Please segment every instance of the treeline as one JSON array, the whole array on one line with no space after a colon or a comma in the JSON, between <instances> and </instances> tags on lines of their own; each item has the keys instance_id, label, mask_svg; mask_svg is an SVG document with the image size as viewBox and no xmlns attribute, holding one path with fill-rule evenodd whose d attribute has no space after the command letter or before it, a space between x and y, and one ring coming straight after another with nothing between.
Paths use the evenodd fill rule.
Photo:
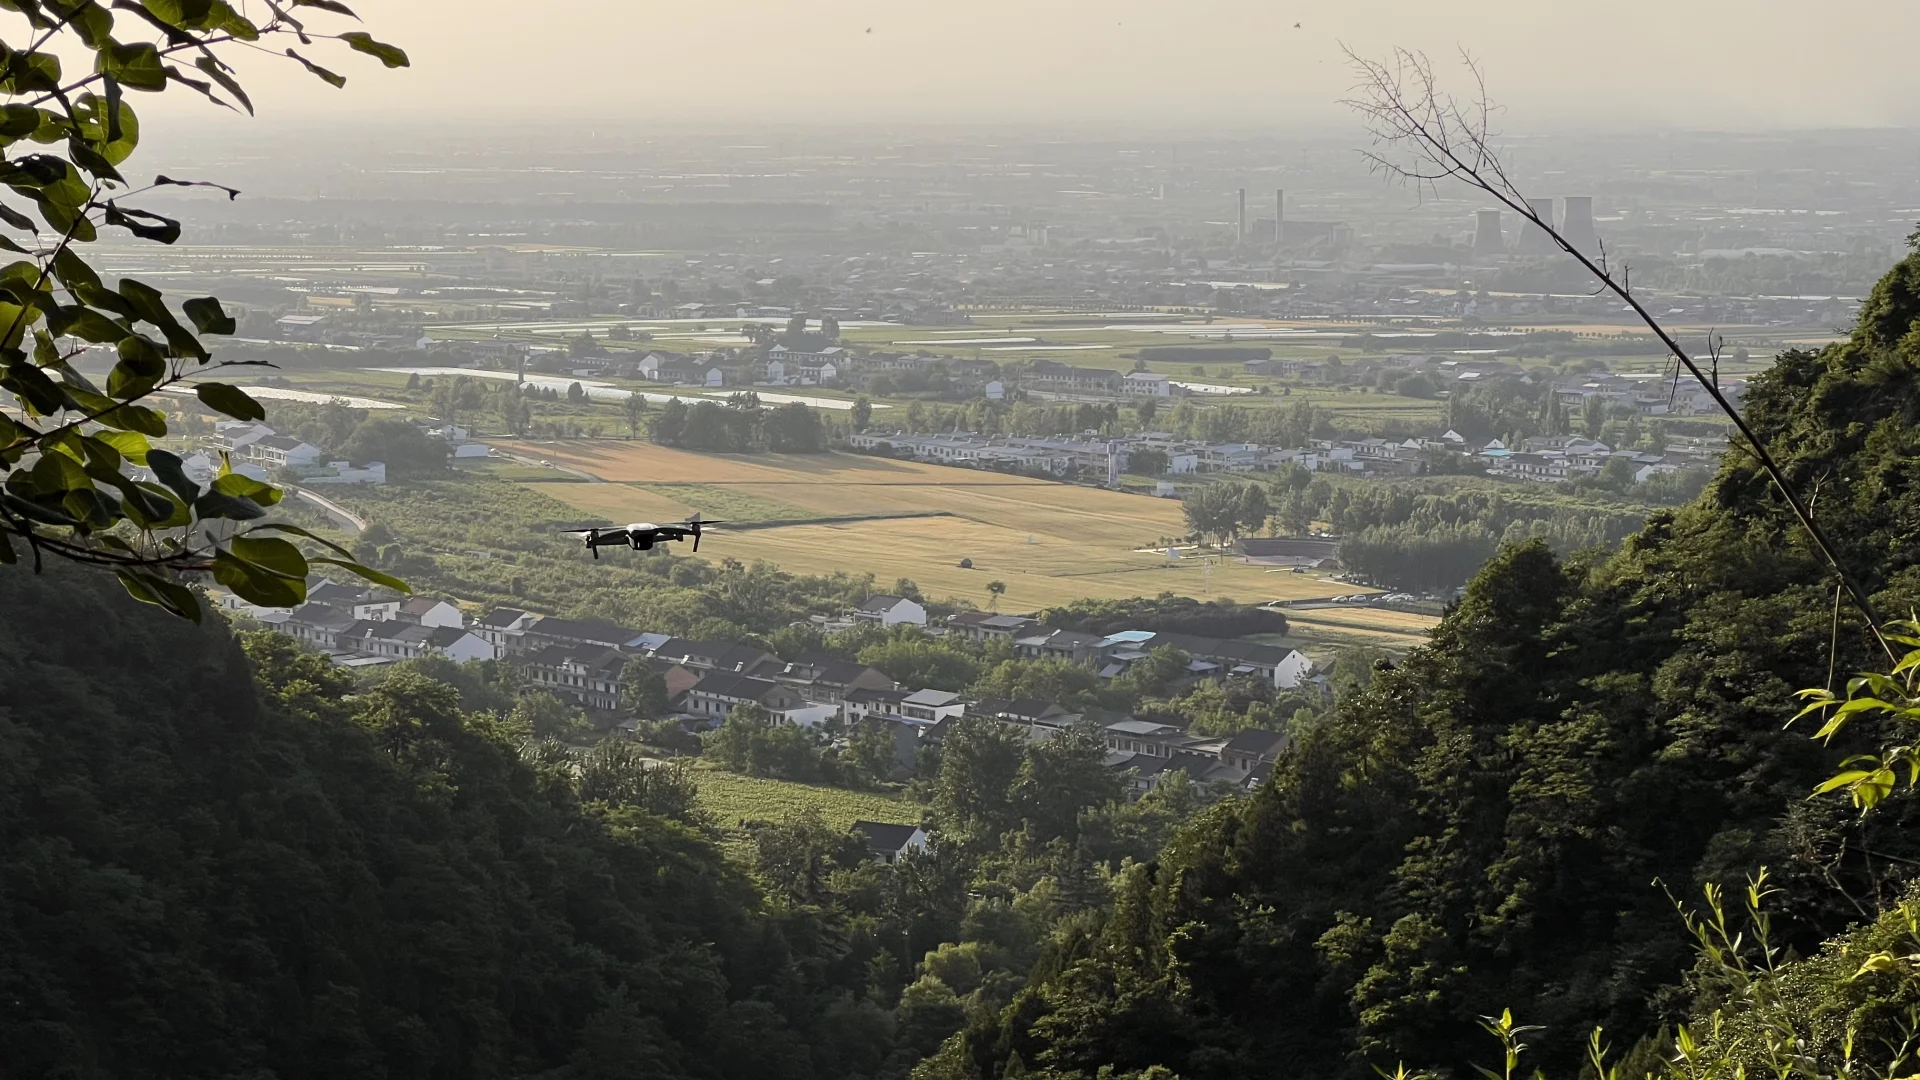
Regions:
<instances>
[{"instance_id":1,"label":"treeline","mask_svg":"<svg viewBox=\"0 0 1920 1080\"><path fill-rule=\"evenodd\" d=\"M828 431L815 410L797 401L772 408L763 407L757 395L750 392L731 396L725 404L705 399L691 406L676 397L662 406L652 422L651 437L660 444L690 449L723 452L819 453L828 450Z\"/></svg>"},{"instance_id":2,"label":"treeline","mask_svg":"<svg viewBox=\"0 0 1920 1080\"><path fill-rule=\"evenodd\" d=\"M1272 609L1221 599L1203 601L1165 593L1153 598L1138 597L1119 600L1084 599L1040 612L1036 617L1049 626L1103 635L1133 629L1221 638L1238 638L1261 634L1285 634L1288 624L1284 615Z\"/></svg>"},{"instance_id":3,"label":"treeline","mask_svg":"<svg viewBox=\"0 0 1920 1080\"><path fill-rule=\"evenodd\" d=\"M385 463L390 477L424 477L446 472L451 446L444 440L430 437L411 421L389 414L378 415L337 402L313 403L272 400L266 422L277 433L304 441L323 451L323 460L346 460L358 464L377 461Z\"/></svg>"},{"instance_id":4,"label":"treeline","mask_svg":"<svg viewBox=\"0 0 1920 1080\"><path fill-rule=\"evenodd\" d=\"M1332 414L1302 401L1259 406L1203 405L1184 398L1169 405L1155 399L1143 399L1125 407L1115 402L1066 404L1023 401L1001 402L982 400L950 406L920 401L886 412L874 426L914 433L935 433L959 430L991 435L1061 436L1091 433L1104 435L1159 431L1206 442L1250 442L1288 447L1303 446L1313 437L1330 437L1336 434Z\"/></svg>"},{"instance_id":5,"label":"treeline","mask_svg":"<svg viewBox=\"0 0 1920 1080\"><path fill-rule=\"evenodd\" d=\"M1438 592L1461 585L1504 544L1542 538L1562 555L1586 548L1612 549L1642 525L1646 515L1641 507L1588 502L1558 494L1539 494L1503 485L1462 488L1459 481L1440 480L1338 485L1301 471L1289 474L1274 500L1273 523L1280 531L1298 535L1317 521L1342 538L1337 554L1342 567L1379 585Z\"/></svg>"},{"instance_id":6,"label":"treeline","mask_svg":"<svg viewBox=\"0 0 1920 1080\"><path fill-rule=\"evenodd\" d=\"M1236 364L1269 360L1273 351L1268 347L1222 345L1218 346L1150 346L1139 349L1140 360L1152 362L1171 362L1197 364L1212 363Z\"/></svg>"}]
</instances>

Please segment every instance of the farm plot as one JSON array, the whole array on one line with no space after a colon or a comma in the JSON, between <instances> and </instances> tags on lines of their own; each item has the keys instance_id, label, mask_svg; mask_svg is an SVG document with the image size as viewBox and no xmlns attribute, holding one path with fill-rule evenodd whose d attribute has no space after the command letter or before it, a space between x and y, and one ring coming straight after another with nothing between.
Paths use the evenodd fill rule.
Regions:
<instances>
[{"instance_id":1,"label":"farm plot","mask_svg":"<svg viewBox=\"0 0 1920 1080\"><path fill-rule=\"evenodd\" d=\"M544 493L611 521L656 520L697 510L721 518L702 498L717 489L793 508L814 521L785 526L769 520L748 531L716 532L712 553L747 561L766 560L796 573L871 572L883 583L908 576L930 594L988 602L987 583L1003 581L1009 610L1028 610L1088 597L1119 598L1168 592L1199 597L1228 596L1247 601L1305 597L1325 589L1317 581L1228 560L1166 559L1164 541L1187 531L1177 502L1013 476L851 455L707 456L640 444L562 443L542 448L550 460L612 480L646 480L646 484L543 485Z\"/></svg>"},{"instance_id":2,"label":"farm plot","mask_svg":"<svg viewBox=\"0 0 1920 1080\"><path fill-rule=\"evenodd\" d=\"M722 835L721 847L738 857L747 854L747 834L741 823L759 820L781 822L814 810L829 827L846 831L858 820L906 824L919 822L922 808L902 797L769 779L753 778L712 768L700 768L694 773L698 788L697 806L708 814Z\"/></svg>"}]
</instances>

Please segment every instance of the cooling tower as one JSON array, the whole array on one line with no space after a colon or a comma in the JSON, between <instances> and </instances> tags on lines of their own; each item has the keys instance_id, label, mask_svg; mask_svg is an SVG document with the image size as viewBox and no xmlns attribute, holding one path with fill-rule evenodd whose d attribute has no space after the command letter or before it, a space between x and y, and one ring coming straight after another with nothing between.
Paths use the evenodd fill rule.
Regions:
<instances>
[{"instance_id":1,"label":"cooling tower","mask_svg":"<svg viewBox=\"0 0 1920 1080\"><path fill-rule=\"evenodd\" d=\"M1556 252L1559 248L1545 229L1530 220L1523 224L1517 250L1519 254L1532 255L1544 255ZM1528 206L1541 222L1551 226L1554 221L1554 199L1527 199Z\"/></svg>"},{"instance_id":2,"label":"cooling tower","mask_svg":"<svg viewBox=\"0 0 1920 1080\"><path fill-rule=\"evenodd\" d=\"M1475 237L1473 245L1473 255L1482 257L1505 254L1505 248L1501 224L1501 213L1497 210L1482 210L1477 212L1477 219Z\"/></svg>"},{"instance_id":3,"label":"cooling tower","mask_svg":"<svg viewBox=\"0 0 1920 1080\"><path fill-rule=\"evenodd\" d=\"M1570 197L1564 199L1565 218L1560 233L1574 249L1590 256L1597 256L1600 249L1593 218L1591 197Z\"/></svg>"}]
</instances>

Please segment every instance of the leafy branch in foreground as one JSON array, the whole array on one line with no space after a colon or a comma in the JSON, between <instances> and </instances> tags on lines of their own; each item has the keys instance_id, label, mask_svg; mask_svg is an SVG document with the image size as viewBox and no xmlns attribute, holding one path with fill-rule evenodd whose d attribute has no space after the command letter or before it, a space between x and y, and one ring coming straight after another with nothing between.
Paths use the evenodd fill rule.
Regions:
<instances>
[{"instance_id":1,"label":"leafy branch in foreground","mask_svg":"<svg viewBox=\"0 0 1920 1080\"><path fill-rule=\"evenodd\" d=\"M122 228L137 238L171 245L182 235L180 222L121 201L161 187L208 187L239 195L223 185L164 177L134 189L121 171L139 142L139 121L125 94L185 87L224 107L254 110L225 57L238 48L272 53L268 39L335 40L392 68L408 65L406 53L358 31L323 33L295 14L302 8L357 19L339 0L266 0L271 18L257 23L221 0L2 0L19 21L0 30L0 183L19 205L0 195L0 249L22 257L0 268L0 507L0 564L18 563L23 543L37 569L48 556L112 568L132 595L197 621L199 604L183 582L206 573L248 601L279 606L301 603L310 562L331 563L391 587L404 584L357 564L337 544L312 559L280 532L319 541L290 525L258 524L281 490L224 468L205 489L186 476L179 457L149 442L168 433L165 413L147 403L158 393L191 389L203 405L237 419L261 419L265 410L238 386L205 378L242 362L214 362L201 337L233 334L235 322L212 296L186 299L175 312L159 289L127 277L109 287L80 252L107 228ZM86 352L110 349L115 361L101 387L73 364ZM282 53L336 88L345 79L288 46ZM92 56L90 71L69 73L61 57ZM175 61L190 62L201 77L187 74Z\"/></svg>"},{"instance_id":2,"label":"leafy branch in foreground","mask_svg":"<svg viewBox=\"0 0 1920 1080\"><path fill-rule=\"evenodd\" d=\"M1615 275L1603 245L1593 254L1578 249L1546 218L1539 216L1509 173L1494 143L1492 120L1496 108L1487 95L1483 76L1470 55L1462 58L1476 92L1464 102L1443 90L1428 58L1423 53L1398 48L1386 62L1346 53L1360 80L1347 104L1366 118L1376 149L1365 154L1371 169L1384 177L1436 192L1441 182L1459 182L1485 193L1541 231L1597 279L1601 287L1626 303L1736 428L1739 438L1782 496L1892 662L1894 655L1868 591L1841 559L1836 548L1769 449L1717 384L1717 351L1710 375L1632 292L1629 267Z\"/></svg>"},{"instance_id":3,"label":"leafy branch in foreground","mask_svg":"<svg viewBox=\"0 0 1920 1080\"><path fill-rule=\"evenodd\" d=\"M1704 995L1691 1024L1681 1024L1649 1048L1657 1053L1637 1068L1613 1059L1599 1027L1590 1032L1583 1076L1597 1080L1736 1080L1764 1076L1780 1080L1911 1080L1920 1048L1920 1008L1913 1005L1920 966L1920 899L1909 897L1867 925L1826 943L1816 955L1796 959L1775 938L1769 904L1782 890L1771 887L1764 868L1746 882L1740 915L1730 915L1723 889L1707 884L1702 911L1674 902L1696 943L1695 990ZM1539 1029L1517 1026L1509 1012L1481 1022L1504 1050L1504 1068L1475 1067L1484 1080L1513 1080L1527 1046L1518 1035ZM1436 1074L1401 1067L1395 1071L1376 1070L1386 1080L1436 1080Z\"/></svg>"},{"instance_id":4,"label":"leafy branch in foreground","mask_svg":"<svg viewBox=\"0 0 1920 1080\"><path fill-rule=\"evenodd\" d=\"M1828 744L1856 719L1871 718L1882 722L1885 742L1876 752L1852 756L1841 763L1841 771L1816 788L1815 795L1844 790L1863 814L1870 812L1899 786L1899 772L1904 771L1909 789L1920 783L1920 621L1902 620L1888 625L1884 640L1907 649L1887 673L1864 672L1849 680L1842 695L1825 688L1804 689L1798 695L1806 704L1793 720L1814 715L1825 719L1813 737Z\"/></svg>"}]
</instances>

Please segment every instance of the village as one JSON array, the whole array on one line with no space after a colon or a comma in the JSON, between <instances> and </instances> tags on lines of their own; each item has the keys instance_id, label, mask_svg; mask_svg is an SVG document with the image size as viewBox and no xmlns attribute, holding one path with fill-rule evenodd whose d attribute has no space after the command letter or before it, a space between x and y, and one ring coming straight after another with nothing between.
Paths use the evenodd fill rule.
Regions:
<instances>
[{"instance_id":1,"label":"village","mask_svg":"<svg viewBox=\"0 0 1920 1080\"><path fill-rule=\"evenodd\" d=\"M340 668L363 669L434 656L458 663L494 661L516 671L526 691L544 691L576 703L603 728L632 730L640 721L621 691L640 675L657 674L665 684L671 719L690 735L718 729L737 708L753 704L777 722L836 736L879 722L894 739L894 780L912 777L922 747L936 746L962 717L988 717L1017 730L1029 741L1042 741L1072 728L1095 727L1107 749L1106 766L1129 777L1134 797L1150 791L1161 776L1179 769L1200 785L1245 792L1264 779L1288 739L1281 733L1255 730L1222 737L1191 735L1179 727L1100 709L1073 711L1048 701L970 698L956 692L902 685L872 667L819 654L782 658L755 646L692 640L589 620L568 619L501 607L474 615L447 599L346 586L325 579L310 586L307 603L291 610L259 608L218 593L218 603L323 653ZM1117 678L1159 650L1176 650L1188 659L1178 684L1238 678L1320 699L1329 694L1326 676L1299 650L1249 641L1140 630L1095 634L1055 628L1026 616L967 611L930 625L925 605L901 595L877 594L826 626L902 626L979 643L1001 643L1015 658L1062 661L1094 670L1102 681Z\"/></svg>"}]
</instances>

